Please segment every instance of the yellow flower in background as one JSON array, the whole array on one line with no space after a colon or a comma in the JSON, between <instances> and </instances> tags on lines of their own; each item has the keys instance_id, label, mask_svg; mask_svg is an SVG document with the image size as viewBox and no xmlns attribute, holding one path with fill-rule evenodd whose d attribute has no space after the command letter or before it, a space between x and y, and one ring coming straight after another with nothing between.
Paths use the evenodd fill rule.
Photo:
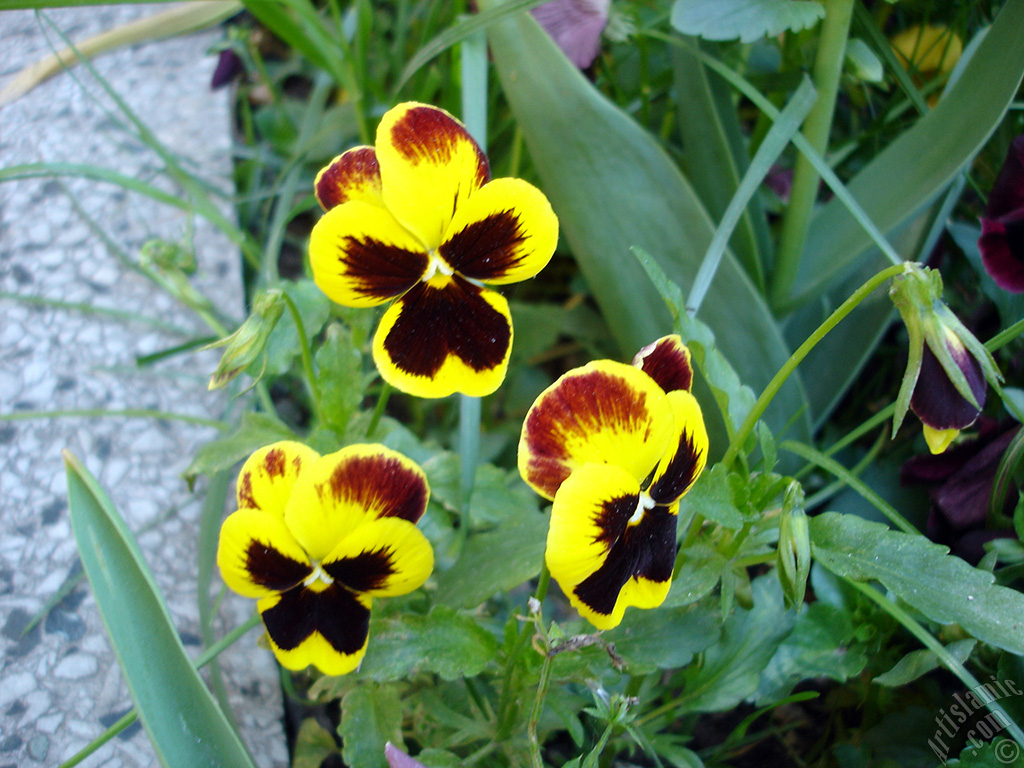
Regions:
<instances>
[{"instance_id":1,"label":"yellow flower in background","mask_svg":"<svg viewBox=\"0 0 1024 768\"><path fill-rule=\"evenodd\" d=\"M336 303L363 308L390 302L371 345L380 376L397 389L419 397L439 398L458 392L478 397L494 392L505 378L513 333L507 300L485 285L509 284L533 277L549 262L558 241L558 222L544 194L523 180L509 178L491 179L487 158L462 124L442 109L417 103L402 103L385 114L378 128L374 147L356 147L335 158L316 178L316 195L326 213L314 227L308 248L315 283Z\"/></svg>"},{"instance_id":2,"label":"yellow flower in background","mask_svg":"<svg viewBox=\"0 0 1024 768\"><path fill-rule=\"evenodd\" d=\"M237 593L255 599L275 655L283 667L296 671L311 665L328 675L344 675L358 667L366 651L372 597L405 595L421 586L432 572L434 558L431 545L416 525L426 508L430 492L423 472L413 461L381 445L353 445L325 457L298 442L282 441L258 450L244 464L237 483L237 510L223 522L216 558L225 584Z\"/></svg>"},{"instance_id":3,"label":"yellow flower in background","mask_svg":"<svg viewBox=\"0 0 1024 768\"><path fill-rule=\"evenodd\" d=\"M699 404L689 390L693 379L689 352L678 336L668 336L643 349L630 365L604 359L569 371L537 398L524 421L518 456L520 474L535 491L553 502L545 556L549 571L578 612L600 630L618 626L627 607L654 608L663 603L670 587L677 547L676 534L679 500L700 476L707 460L708 438Z\"/></svg>"},{"instance_id":4,"label":"yellow flower in background","mask_svg":"<svg viewBox=\"0 0 1024 768\"><path fill-rule=\"evenodd\" d=\"M896 34L889 41L903 67L924 81L939 75L948 75L958 62L963 52L963 45L959 36L947 27L930 25L915 25Z\"/></svg>"}]
</instances>

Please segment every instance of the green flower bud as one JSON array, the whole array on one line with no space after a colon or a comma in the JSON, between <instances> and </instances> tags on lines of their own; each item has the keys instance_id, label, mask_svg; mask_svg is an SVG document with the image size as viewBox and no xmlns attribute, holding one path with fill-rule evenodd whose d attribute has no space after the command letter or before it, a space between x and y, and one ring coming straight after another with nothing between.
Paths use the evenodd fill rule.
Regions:
<instances>
[{"instance_id":1,"label":"green flower bud","mask_svg":"<svg viewBox=\"0 0 1024 768\"><path fill-rule=\"evenodd\" d=\"M808 520L804 508L804 494L801 486L795 480L788 487L784 497L780 525L777 553L777 571L787 607L803 605L811 562L811 551Z\"/></svg>"},{"instance_id":2,"label":"green flower bud","mask_svg":"<svg viewBox=\"0 0 1024 768\"><path fill-rule=\"evenodd\" d=\"M279 289L269 289L256 296L250 315L240 327L228 337L207 346L206 348L226 347L217 368L210 378L208 389L213 390L223 387L241 373L263 354L267 341L283 312L285 305L283 291Z\"/></svg>"}]
</instances>

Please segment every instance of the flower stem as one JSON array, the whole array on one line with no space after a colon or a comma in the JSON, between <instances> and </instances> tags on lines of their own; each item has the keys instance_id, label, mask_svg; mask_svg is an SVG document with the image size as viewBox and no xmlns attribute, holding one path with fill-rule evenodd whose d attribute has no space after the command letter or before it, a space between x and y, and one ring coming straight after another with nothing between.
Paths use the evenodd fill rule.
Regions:
<instances>
[{"instance_id":1,"label":"flower stem","mask_svg":"<svg viewBox=\"0 0 1024 768\"><path fill-rule=\"evenodd\" d=\"M319 388L314 371L311 351L304 324L298 309L292 298L288 295L287 291L282 291L281 294L285 300L295 324L300 346L300 350L303 367L310 391L312 410L316 424L321 422L321 405Z\"/></svg>"},{"instance_id":2,"label":"flower stem","mask_svg":"<svg viewBox=\"0 0 1024 768\"><path fill-rule=\"evenodd\" d=\"M818 155L825 155L832 126L834 110L855 0L827 0L813 72L813 79L818 98L804 123L803 135ZM786 304L792 290L817 197L820 178L818 172L805 155L799 154L796 160L792 189L782 224L782 229L771 288L771 296L773 307Z\"/></svg>"},{"instance_id":3,"label":"flower stem","mask_svg":"<svg viewBox=\"0 0 1024 768\"><path fill-rule=\"evenodd\" d=\"M768 405L791 374L813 348L857 306L878 287L896 275L904 272L905 266L901 263L886 268L872 277L860 287L823 322L791 356L765 388L757 400L738 431L731 441L722 462L726 468L730 468Z\"/></svg>"},{"instance_id":4,"label":"flower stem","mask_svg":"<svg viewBox=\"0 0 1024 768\"><path fill-rule=\"evenodd\" d=\"M67 761L61 764L59 768L71 768L84 760L137 720L138 716L137 710L133 708L98 737ZM211 646L192 663L196 669L201 669L237 640L260 622L260 614L254 614L249 620L233 630Z\"/></svg>"},{"instance_id":5,"label":"flower stem","mask_svg":"<svg viewBox=\"0 0 1024 768\"><path fill-rule=\"evenodd\" d=\"M371 440L378 426L393 388L387 382L383 382L382 388L377 400L371 419L366 431L366 438Z\"/></svg>"}]
</instances>

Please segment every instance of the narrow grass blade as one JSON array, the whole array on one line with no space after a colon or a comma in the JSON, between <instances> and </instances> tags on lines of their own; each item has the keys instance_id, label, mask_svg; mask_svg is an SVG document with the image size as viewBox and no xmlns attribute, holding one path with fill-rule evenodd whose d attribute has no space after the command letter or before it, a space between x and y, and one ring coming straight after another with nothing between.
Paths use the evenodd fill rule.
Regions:
<instances>
[{"instance_id":1,"label":"narrow grass blade","mask_svg":"<svg viewBox=\"0 0 1024 768\"><path fill-rule=\"evenodd\" d=\"M81 558L104 622L136 706L161 764L170 768L252 768L253 762L188 658L162 598L129 530L100 486L76 457L65 451L70 518Z\"/></svg>"}]
</instances>

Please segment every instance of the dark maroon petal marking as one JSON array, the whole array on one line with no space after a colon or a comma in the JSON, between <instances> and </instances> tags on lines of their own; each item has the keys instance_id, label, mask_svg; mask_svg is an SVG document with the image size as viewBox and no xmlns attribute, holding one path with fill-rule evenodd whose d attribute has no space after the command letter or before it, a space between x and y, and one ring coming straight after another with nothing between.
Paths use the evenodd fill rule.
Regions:
<instances>
[{"instance_id":1,"label":"dark maroon petal marking","mask_svg":"<svg viewBox=\"0 0 1024 768\"><path fill-rule=\"evenodd\" d=\"M237 488L237 495L239 503L239 508L262 509L254 497L252 491L252 480L250 472L243 472L239 478Z\"/></svg>"},{"instance_id":2,"label":"dark maroon petal marking","mask_svg":"<svg viewBox=\"0 0 1024 768\"><path fill-rule=\"evenodd\" d=\"M442 110L426 106L411 107L392 127L390 139L397 152L414 165L426 160L438 166L450 162L457 147L467 142L471 143L477 155L477 187L490 180L489 162L486 156L463 126Z\"/></svg>"},{"instance_id":3,"label":"dark maroon petal marking","mask_svg":"<svg viewBox=\"0 0 1024 768\"><path fill-rule=\"evenodd\" d=\"M351 236L339 238L339 260L343 265L343 272L360 283L357 292L365 296L380 299L392 298L403 294L417 283L426 270L429 260L426 253L410 251L369 238L363 239Z\"/></svg>"},{"instance_id":4,"label":"dark maroon petal marking","mask_svg":"<svg viewBox=\"0 0 1024 768\"><path fill-rule=\"evenodd\" d=\"M401 312L383 342L383 346L396 366L407 373L430 378L435 376L449 356L455 356L475 371L490 370L501 364L511 342L511 327L506 317L492 307L482 296L482 289L456 276L441 289L422 282L403 296Z\"/></svg>"},{"instance_id":5,"label":"dark maroon petal marking","mask_svg":"<svg viewBox=\"0 0 1024 768\"><path fill-rule=\"evenodd\" d=\"M634 359L634 364L654 379L666 393L678 390L690 391L692 386L693 371L689 355L678 336L669 336L643 348Z\"/></svg>"},{"instance_id":6,"label":"dark maroon petal marking","mask_svg":"<svg viewBox=\"0 0 1024 768\"><path fill-rule=\"evenodd\" d=\"M283 477L286 471L287 457L285 451L279 448L275 448L267 452L263 461L263 466L268 478Z\"/></svg>"},{"instance_id":7,"label":"dark maroon petal marking","mask_svg":"<svg viewBox=\"0 0 1024 768\"><path fill-rule=\"evenodd\" d=\"M345 558L323 564L322 568L336 581L354 592L365 592L381 588L390 576L396 572L393 563L393 552L389 547L383 546L377 549L361 553L353 557Z\"/></svg>"},{"instance_id":8,"label":"dark maroon petal marking","mask_svg":"<svg viewBox=\"0 0 1024 768\"><path fill-rule=\"evenodd\" d=\"M1016 293L1024 293L1024 208L998 220L981 218L982 234L978 241L978 245L985 270L1002 289Z\"/></svg>"},{"instance_id":9,"label":"dark maroon petal marking","mask_svg":"<svg viewBox=\"0 0 1024 768\"><path fill-rule=\"evenodd\" d=\"M921 421L936 430L963 429L973 424L981 410L973 406L958 392L927 343L924 347L921 369L911 399L911 408ZM954 359L966 376L968 383L980 406L984 406L986 395L986 384L980 364L966 349L952 352Z\"/></svg>"},{"instance_id":10,"label":"dark maroon petal marking","mask_svg":"<svg viewBox=\"0 0 1024 768\"><path fill-rule=\"evenodd\" d=\"M363 648L367 641L370 611L356 599L355 595L338 584L332 584L322 591L316 592L302 585L296 587L282 594L280 600L276 605L261 614L268 633L278 647L286 651L294 650L311 636L315 631L320 633L335 650L342 654L351 655Z\"/></svg>"},{"instance_id":11,"label":"dark maroon petal marking","mask_svg":"<svg viewBox=\"0 0 1024 768\"><path fill-rule=\"evenodd\" d=\"M455 234L438 248L439 253L453 269L468 278L485 281L505 274L515 268L522 259L519 247L526 239L519 217L511 209L487 217L471 224Z\"/></svg>"},{"instance_id":12,"label":"dark maroon petal marking","mask_svg":"<svg viewBox=\"0 0 1024 768\"><path fill-rule=\"evenodd\" d=\"M611 614L621 589L631 578L636 577L663 583L671 579L677 547L676 542L677 516L660 507L645 511L640 523L630 526L627 522L636 509L637 499L635 495L607 501L598 524L603 530L598 540L608 544L609 548L605 561L598 569L574 588L573 592L581 601L597 613L607 615Z\"/></svg>"},{"instance_id":13,"label":"dark maroon petal marking","mask_svg":"<svg viewBox=\"0 0 1024 768\"><path fill-rule=\"evenodd\" d=\"M985 217L991 219L1000 219L1012 212L1024 210L1024 134L1014 139L1009 148L1004 162L990 192L985 210Z\"/></svg>"},{"instance_id":14,"label":"dark maroon petal marking","mask_svg":"<svg viewBox=\"0 0 1024 768\"><path fill-rule=\"evenodd\" d=\"M256 540L251 540L245 554L245 570L253 582L274 591L285 591L299 584L314 571L309 563L299 562Z\"/></svg>"},{"instance_id":15,"label":"dark maroon petal marking","mask_svg":"<svg viewBox=\"0 0 1024 768\"><path fill-rule=\"evenodd\" d=\"M381 510L380 517L399 517L415 524L425 511L429 495L427 485L421 476L395 458L379 455L350 457L337 466L328 481L332 496L338 501L352 501L368 509Z\"/></svg>"},{"instance_id":16,"label":"dark maroon petal marking","mask_svg":"<svg viewBox=\"0 0 1024 768\"><path fill-rule=\"evenodd\" d=\"M605 427L619 425L622 431L634 432L643 424L645 440L651 437L650 413L646 393L638 391L623 379L603 371L589 371L582 374L565 377L529 411L523 430L530 454L527 470L530 480L551 498L573 469L564 463L571 455L566 443L566 435L584 438Z\"/></svg>"},{"instance_id":17,"label":"dark maroon petal marking","mask_svg":"<svg viewBox=\"0 0 1024 768\"><path fill-rule=\"evenodd\" d=\"M690 433L684 429L681 434L674 454L664 473L649 489L648 493L658 505L669 505L678 500L693 484L698 476L702 451L697 448Z\"/></svg>"},{"instance_id":18,"label":"dark maroon petal marking","mask_svg":"<svg viewBox=\"0 0 1024 768\"><path fill-rule=\"evenodd\" d=\"M328 166L318 177L315 190L316 197L325 211L344 203L349 199L348 190L380 185L380 172L375 151L372 147L358 147L344 153Z\"/></svg>"}]
</instances>

